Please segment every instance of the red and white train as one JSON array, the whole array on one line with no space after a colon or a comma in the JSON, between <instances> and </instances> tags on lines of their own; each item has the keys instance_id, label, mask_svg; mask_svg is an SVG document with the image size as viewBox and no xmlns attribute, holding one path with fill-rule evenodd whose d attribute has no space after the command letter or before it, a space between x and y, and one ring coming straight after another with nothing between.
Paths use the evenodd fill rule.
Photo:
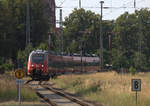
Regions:
<instances>
[{"instance_id":1,"label":"red and white train","mask_svg":"<svg viewBox=\"0 0 150 106\"><path fill-rule=\"evenodd\" d=\"M81 59L81 56L59 56L54 54L54 53L46 51L38 50L31 52L28 59L27 74L28 75L34 80L49 80L49 78L53 77L59 74L62 74L70 72L72 73L76 72L80 72L84 70L85 71L98 71L99 69L99 57L84 57L84 55Z\"/></svg>"}]
</instances>

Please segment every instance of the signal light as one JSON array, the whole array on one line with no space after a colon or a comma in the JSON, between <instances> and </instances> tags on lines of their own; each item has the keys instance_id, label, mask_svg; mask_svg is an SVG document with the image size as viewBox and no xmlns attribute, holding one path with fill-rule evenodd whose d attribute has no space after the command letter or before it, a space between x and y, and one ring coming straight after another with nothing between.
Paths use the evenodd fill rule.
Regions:
<instances>
[{"instance_id":1,"label":"signal light","mask_svg":"<svg viewBox=\"0 0 150 106\"><path fill-rule=\"evenodd\" d=\"M31 64L31 67L34 67L34 64Z\"/></svg>"}]
</instances>

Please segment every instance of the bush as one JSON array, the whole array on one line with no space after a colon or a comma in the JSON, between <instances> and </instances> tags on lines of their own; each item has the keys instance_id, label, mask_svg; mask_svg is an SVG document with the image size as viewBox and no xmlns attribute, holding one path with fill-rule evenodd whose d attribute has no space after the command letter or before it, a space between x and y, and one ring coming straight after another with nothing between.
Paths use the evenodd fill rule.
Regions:
<instances>
[{"instance_id":1,"label":"bush","mask_svg":"<svg viewBox=\"0 0 150 106\"><path fill-rule=\"evenodd\" d=\"M4 71L9 71L13 69L14 65L12 64L2 64L0 69Z\"/></svg>"},{"instance_id":2,"label":"bush","mask_svg":"<svg viewBox=\"0 0 150 106\"><path fill-rule=\"evenodd\" d=\"M135 75L137 71L132 65L129 69L129 72L133 75Z\"/></svg>"}]
</instances>

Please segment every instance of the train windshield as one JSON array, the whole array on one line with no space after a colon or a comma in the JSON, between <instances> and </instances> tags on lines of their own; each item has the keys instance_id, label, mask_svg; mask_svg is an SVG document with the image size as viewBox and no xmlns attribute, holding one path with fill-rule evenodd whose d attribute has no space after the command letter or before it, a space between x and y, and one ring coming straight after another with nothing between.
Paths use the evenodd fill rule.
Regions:
<instances>
[{"instance_id":1,"label":"train windshield","mask_svg":"<svg viewBox=\"0 0 150 106\"><path fill-rule=\"evenodd\" d=\"M44 54L32 54L31 59L32 62L38 64L44 63Z\"/></svg>"}]
</instances>

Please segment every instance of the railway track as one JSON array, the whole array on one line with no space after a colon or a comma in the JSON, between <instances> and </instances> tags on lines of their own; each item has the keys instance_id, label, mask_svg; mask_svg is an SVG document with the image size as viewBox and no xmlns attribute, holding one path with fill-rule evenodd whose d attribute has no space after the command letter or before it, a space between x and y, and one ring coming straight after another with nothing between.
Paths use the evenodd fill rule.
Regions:
<instances>
[{"instance_id":1,"label":"railway track","mask_svg":"<svg viewBox=\"0 0 150 106\"><path fill-rule=\"evenodd\" d=\"M51 105L49 106L93 106L95 105L85 102L84 101L72 96L65 93L57 89L57 90L50 85L50 84L46 82L42 82L32 81L28 83L28 86L37 93L38 96L40 97L49 104Z\"/></svg>"}]
</instances>

